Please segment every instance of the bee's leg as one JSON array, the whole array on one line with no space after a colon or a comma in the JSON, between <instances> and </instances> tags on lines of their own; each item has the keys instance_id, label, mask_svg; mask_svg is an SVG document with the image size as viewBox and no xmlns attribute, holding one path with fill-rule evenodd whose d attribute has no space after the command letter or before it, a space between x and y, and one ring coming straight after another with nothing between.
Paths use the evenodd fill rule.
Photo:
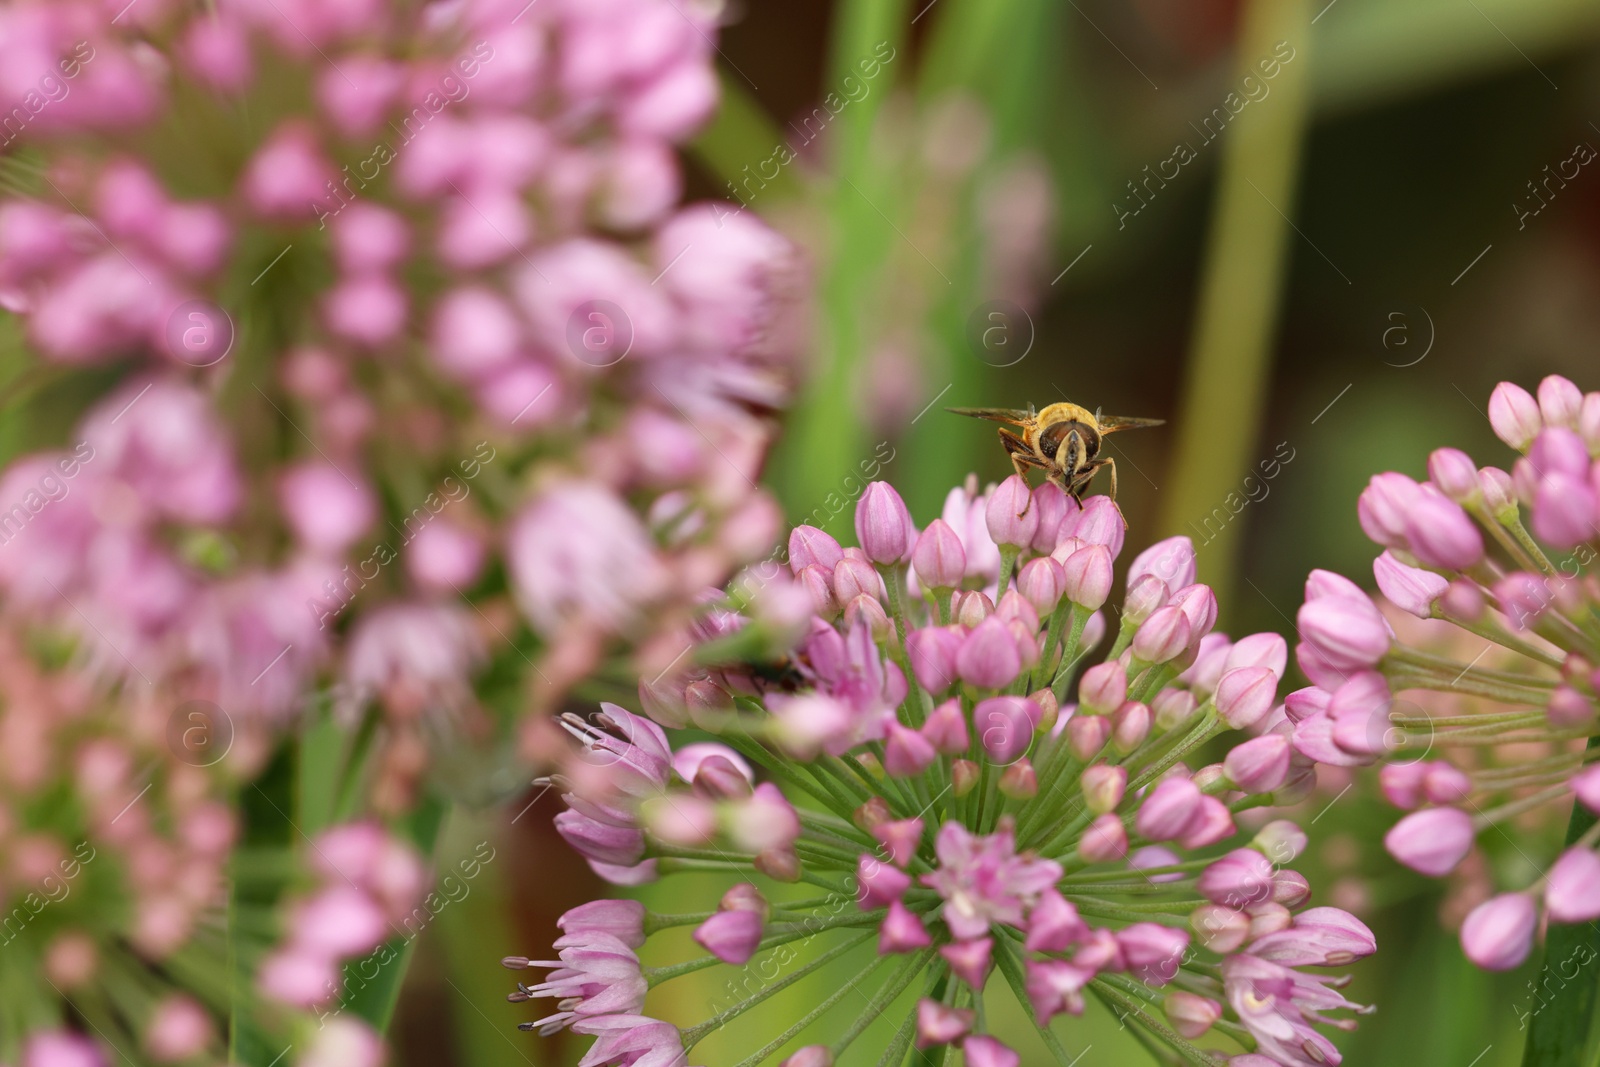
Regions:
<instances>
[{"instance_id":1,"label":"bee's leg","mask_svg":"<svg viewBox=\"0 0 1600 1067\"><path fill-rule=\"evenodd\" d=\"M1036 468L1050 472L1051 468L1036 457L1022 438L1005 429L1000 429L998 433L1012 463L1015 473L1026 480L1028 470ZM1028 503L1018 515L1019 518L1026 514L1031 506L1031 494Z\"/></svg>"},{"instance_id":2,"label":"bee's leg","mask_svg":"<svg viewBox=\"0 0 1600 1067\"><path fill-rule=\"evenodd\" d=\"M1086 471L1090 477L1102 467L1108 468L1110 481L1109 494L1110 501L1115 502L1117 494L1117 474L1115 460L1108 457L1096 463ZM1125 530L1127 527L1127 521L1124 515L1123 520Z\"/></svg>"}]
</instances>

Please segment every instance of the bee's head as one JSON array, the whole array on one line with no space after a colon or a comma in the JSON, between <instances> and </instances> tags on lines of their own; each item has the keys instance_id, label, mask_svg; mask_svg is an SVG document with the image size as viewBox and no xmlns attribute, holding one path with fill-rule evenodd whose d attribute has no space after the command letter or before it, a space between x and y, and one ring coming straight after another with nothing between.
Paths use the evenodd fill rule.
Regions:
<instances>
[{"instance_id":1,"label":"bee's head","mask_svg":"<svg viewBox=\"0 0 1600 1067\"><path fill-rule=\"evenodd\" d=\"M1039 435L1039 446L1042 453L1066 472L1075 472L1098 455L1101 445L1101 435L1095 427L1079 420L1063 420L1044 428Z\"/></svg>"}]
</instances>

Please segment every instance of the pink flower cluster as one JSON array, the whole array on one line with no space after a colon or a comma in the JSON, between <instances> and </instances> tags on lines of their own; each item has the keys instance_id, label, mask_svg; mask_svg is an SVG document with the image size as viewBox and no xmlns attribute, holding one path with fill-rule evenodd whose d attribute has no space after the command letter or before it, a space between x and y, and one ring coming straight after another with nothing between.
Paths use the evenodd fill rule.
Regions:
<instances>
[{"instance_id":1,"label":"pink flower cluster","mask_svg":"<svg viewBox=\"0 0 1600 1067\"><path fill-rule=\"evenodd\" d=\"M366 955L403 931L400 924L411 918L426 888L426 873L415 850L395 839L374 823L347 823L323 832L309 843L308 864L321 881L315 890L291 906L286 922L289 939L260 965L259 980L262 991L273 999L301 1008L315 1008L342 996L341 966L344 961Z\"/></svg>"},{"instance_id":2,"label":"pink flower cluster","mask_svg":"<svg viewBox=\"0 0 1600 1067\"><path fill-rule=\"evenodd\" d=\"M979 496L973 487L953 491L943 516L919 531L893 488L873 482L856 507L857 548L802 526L789 539L789 573L715 611L702 626L701 661L738 649L746 655L640 686L647 719L607 704L595 721L565 720L584 748L558 779L570 809L555 817L561 833L604 877L625 886L687 872L722 872L734 882L712 912L660 917L629 901L594 901L566 915L556 961L508 957L507 966L551 968L544 983L520 986L511 999L555 998L559 1010L528 1027L596 1035L586 1064L685 1063L696 1044L794 981L859 948L863 972L849 985L883 1006L911 987L923 991L898 1032L899 1048L958 1046L981 1067L1016 1067L1021 1054L983 1024L982 993L995 971L1032 1007L1044 1041L1056 1016L1081 1014L1090 995L1190 1057L1206 1054L1190 1042L1219 1034L1256 1052L1242 1062L1313 1065L1339 1062L1339 1051L1316 1027L1352 1025L1334 1012L1365 1010L1336 992L1343 980L1302 969L1344 966L1376 950L1370 930L1338 908L1305 908L1312 887L1288 865L1306 844L1291 822L1267 821L1252 839L1236 819L1243 811L1292 803L1310 791L1313 764L1291 747L1292 726L1276 697L1288 646L1274 634L1231 640L1213 630L1217 606L1183 537L1156 544L1133 560L1116 636L1102 661L1082 669L1107 633L1103 615L1125 531L1120 513L1104 496L1079 503L1050 484L1032 490L1017 476ZM716 962L743 967L760 957L794 965L697 1025L683 1027L641 1014L651 986ZM826 1044L806 1043L814 1013L789 1027L766 1024L760 1057L785 1055L786 1067L826 1067L859 1035L861 1027L833 1028ZM638 953L656 930L687 924L708 959L644 968ZM797 648L776 668L750 666L749 654L797 627L783 610L799 591L812 609ZM1184 762L1224 733L1234 742L1221 762L1194 769ZM668 731L689 725L720 737L676 747ZM821 937L833 945L807 961L789 947ZM791 888L801 882L829 893L807 899Z\"/></svg>"},{"instance_id":3,"label":"pink flower cluster","mask_svg":"<svg viewBox=\"0 0 1600 1067\"><path fill-rule=\"evenodd\" d=\"M709 205L683 205L677 147L710 116L717 102L712 14L671 0L466 0L414 4L373 0L15 0L0 5L0 101L26 117L27 177L0 194L0 301L73 411L67 449L25 455L0 472L0 607L7 639L68 665L39 684L57 696L4 711L7 773L19 776L16 827L0 822L0 847L18 846L24 871L85 837L127 870L124 906L50 944L50 970L64 991L96 978L111 940L184 967L137 977L164 989L173 974L205 975L195 1001L210 1013L233 978L212 973L221 954L206 938L235 825L225 797L265 765L288 730L329 710L373 740L350 773L380 815L406 812L425 788L432 741L486 745L505 724L478 706L482 672L523 687L527 750L538 754L537 722L577 683L618 661L654 675L681 652L701 592L765 553L780 528L776 505L753 485L791 381L792 339L782 320L800 287L792 246L751 216L718 217ZM291 909L287 941L275 949L235 934L278 1002L316 1004L343 960L381 941L422 874L389 846L337 866ZM154 1057L207 1044L189 1005L127 1023ZM380 1054L374 1035L342 1021L301 1053L308 1063L372 1063ZM23 801L82 787L91 826L29 827ZM79 726L114 704L129 721L69 736L43 712L59 704ZM199 705L219 762L201 768L181 711ZM138 804L140 762L154 747L162 770ZM72 1051L78 1039L53 1033L39 1041ZM52 1001L18 1017L60 1018ZM268 1031L297 1019L273 1006ZM372 850L338 837L326 851Z\"/></svg>"},{"instance_id":4,"label":"pink flower cluster","mask_svg":"<svg viewBox=\"0 0 1600 1067\"><path fill-rule=\"evenodd\" d=\"M1479 467L1459 449L1441 448L1428 457L1428 482L1392 472L1375 476L1357 506L1362 527L1384 550L1374 563L1375 582L1389 603L1427 623L1408 620L1403 640L1373 599L1346 578L1320 571L1311 574L1299 618L1298 661L1315 686L1288 696L1296 750L1319 761L1347 766L1383 761L1383 794L1406 812L1384 840L1393 857L1423 874L1438 878L1459 869L1481 835L1499 836L1522 813L1572 800L1600 812L1600 772L1580 743L1595 734L1600 672L1600 636L1593 625L1600 592L1593 569L1600 533L1600 392L1582 393L1571 381L1552 375L1532 394L1509 382L1497 386L1487 410L1496 435L1521 454L1509 468ZM1583 832L1532 885L1486 899L1468 914L1460 932L1467 956L1486 969L1514 968L1531 952L1541 913L1552 922L1588 922L1600 917L1600 831ZM1440 652L1451 651L1477 656L1466 663Z\"/></svg>"},{"instance_id":5,"label":"pink flower cluster","mask_svg":"<svg viewBox=\"0 0 1600 1067\"><path fill-rule=\"evenodd\" d=\"M0 199L0 296L46 361L128 367L79 430L94 458L67 498L38 507L29 492L58 456L28 456L1 478L11 544L0 567L9 605L75 632L98 668L204 696L240 717L283 722L329 668L403 720L436 708L470 713L470 680L493 653L524 661L504 614L466 615L443 605L468 594L493 603L506 584L536 637L534 704L547 708L605 658L642 645L664 666L696 592L751 559L777 531L776 508L752 484L788 385L788 351L772 324L793 288L790 245L754 219L677 205L682 183L673 147L708 117L716 102L710 19L667 0L395 5L375 1L199 4L147 1L124 13L88 0L13 3L0 12L0 66L18 87L59 71L83 41L69 95L28 128L47 159L37 197ZM210 131L203 160L167 150L169 123ZM390 758L389 793L405 797L404 758ZM309 86L304 112L268 106ZM398 667L420 646L440 649L426 666Z\"/></svg>"}]
</instances>

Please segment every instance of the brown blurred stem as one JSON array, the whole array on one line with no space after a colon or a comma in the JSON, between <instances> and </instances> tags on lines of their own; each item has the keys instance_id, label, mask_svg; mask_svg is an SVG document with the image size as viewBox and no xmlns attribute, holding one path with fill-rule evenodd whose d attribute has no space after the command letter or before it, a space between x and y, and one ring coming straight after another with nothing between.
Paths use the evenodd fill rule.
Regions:
<instances>
[{"instance_id":1,"label":"brown blurred stem","mask_svg":"<svg viewBox=\"0 0 1600 1067\"><path fill-rule=\"evenodd\" d=\"M1215 211L1207 242L1195 328L1178 418L1175 459L1167 479L1161 530L1168 534L1186 533L1196 540L1201 578L1214 586L1220 603L1227 604L1234 580L1241 523L1229 520L1215 536L1197 532L1204 518L1224 504L1253 466L1258 448L1271 354L1291 242L1296 238L1290 222L1310 103L1309 4L1304 0L1248 0L1243 11L1233 87L1249 72L1259 80L1258 62L1272 56L1279 42L1287 42L1295 52L1273 80L1271 96L1243 109L1218 136L1222 153Z\"/></svg>"}]
</instances>

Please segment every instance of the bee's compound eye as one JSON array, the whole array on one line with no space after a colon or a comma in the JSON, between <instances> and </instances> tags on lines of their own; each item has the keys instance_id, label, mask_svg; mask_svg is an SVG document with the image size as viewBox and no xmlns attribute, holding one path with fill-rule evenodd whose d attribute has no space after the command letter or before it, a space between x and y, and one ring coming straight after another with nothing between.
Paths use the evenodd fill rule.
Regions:
<instances>
[{"instance_id":1,"label":"bee's compound eye","mask_svg":"<svg viewBox=\"0 0 1600 1067\"><path fill-rule=\"evenodd\" d=\"M1039 450L1046 458L1054 460L1064 439L1072 426L1077 424L1070 422L1059 422L1044 428L1040 433L1038 439Z\"/></svg>"}]
</instances>

